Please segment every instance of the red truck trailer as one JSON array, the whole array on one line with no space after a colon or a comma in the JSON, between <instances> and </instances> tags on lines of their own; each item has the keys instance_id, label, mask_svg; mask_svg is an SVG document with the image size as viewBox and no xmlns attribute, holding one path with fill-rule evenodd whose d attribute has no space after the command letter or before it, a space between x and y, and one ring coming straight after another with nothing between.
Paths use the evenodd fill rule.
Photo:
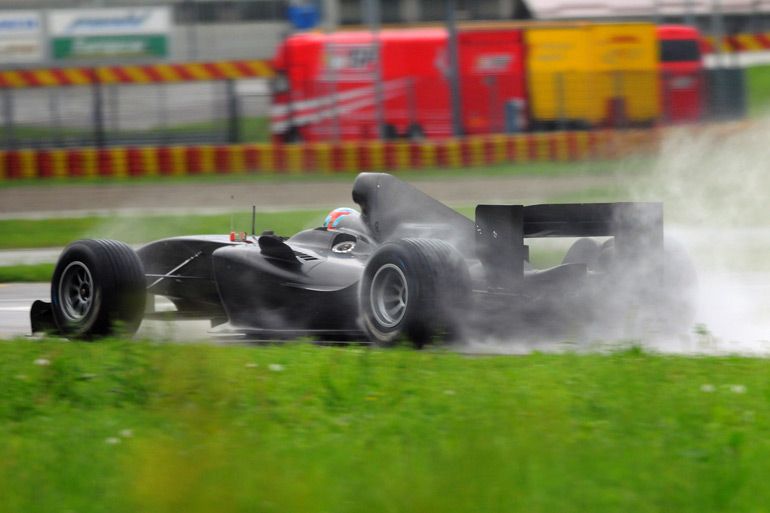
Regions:
<instances>
[{"instance_id":1,"label":"red truck trailer","mask_svg":"<svg viewBox=\"0 0 770 513\"><path fill-rule=\"evenodd\" d=\"M280 141L352 140L376 138L378 115L376 105L378 94L382 97L383 135L387 138L446 137L452 135L449 83L448 79L449 61L446 30L437 28L404 30L382 30L376 44L370 32L307 33L290 37L281 46L273 63L276 72L271 120L273 136ZM522 116L506 119L506 112L522 113L525 100L524 46L520 30L462 30L458 35L462 121L467 133L503 132L513 123L522 123ZM382 80L381 92L377 92L375 84L378 72ZM376 69L378 50L382 57L380 70Z\"/></svg>"},{"instance_id":2,"label":"red truck trailer","mask_svg":"<svg viewBox=\"0 0 770 513\"><path fill-rule=\"evenodd\" d=\"M442 28L382 30L377 40L368 32L304 33L289 37L280 45L273 63L275 73L270 125L275 142L374 139L378 137L378 117L382 115L383 135L386 139L405 138L440 138L452 135L447 31ZM587 23L461 29L458 33L459 70L462 126L466 134L477 134L522 131L529 128L529 120L537 103L543 109L543 90L532 91L530 54L534 51L527 43L528 32L573 32ZM697 30L682 26L657 27L647 24L659 41L659 48L649 44L651 81L658 71L660 87L623 88L627 105L650 104L651 118L676 123L700 119L703 91L703 77ZM581 101L590 107L604 108L603 98L595 91L586 93ZM569 100L580 93L565 82L562 100ZM557 39L540 42L540 47L548 44L561 51L564 43ZM382 78L379 92L376 85L378 75ZM378 97L382 99L382 109L377 109Z\"/></svg>"}]
</instances>

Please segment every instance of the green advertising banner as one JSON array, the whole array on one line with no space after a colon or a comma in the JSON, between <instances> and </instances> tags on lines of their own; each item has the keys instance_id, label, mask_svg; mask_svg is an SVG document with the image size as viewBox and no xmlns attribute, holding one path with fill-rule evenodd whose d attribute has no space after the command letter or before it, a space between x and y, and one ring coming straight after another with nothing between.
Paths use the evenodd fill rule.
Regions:
<instances>
[{"instance_id":1,"label":"green advertising banner","mask_svg":"<svg viewBox=\"0 0 770 513\"><path fill-rule=\"evenodd\" d=\"M149 58L164 58L168 56L168 39L166 35L110 35L67 37L58 37L52 38L52 56L54 60L81 59L130 58L134 57Z\"/></svg>"}]
</instances>

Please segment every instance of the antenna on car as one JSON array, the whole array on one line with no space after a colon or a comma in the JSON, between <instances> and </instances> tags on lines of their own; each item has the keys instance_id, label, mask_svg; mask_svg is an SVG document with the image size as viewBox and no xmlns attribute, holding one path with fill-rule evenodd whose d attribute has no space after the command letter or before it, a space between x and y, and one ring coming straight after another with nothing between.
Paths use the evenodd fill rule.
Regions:
<instances>
[{"instance_id":1,"label":"antenna on car","mask_svg":"<svg viewBox=\"0 0 770 513\"><path fill-rule=\"evenodd\" d=\"M231 233L234 232L234 195L231 195L231 229Z\"/></svg>"},{"instance_id":2,"label":"antenna on car","mask_svg":"<svg viewBox=\"0 0 770 513\"><path fill-rule=\"evenodd\" d=\"M252 207L252 237L256 236L255 235L255 221L256 211L256 207L254 204Z\"/></svg>"}]
</instances>

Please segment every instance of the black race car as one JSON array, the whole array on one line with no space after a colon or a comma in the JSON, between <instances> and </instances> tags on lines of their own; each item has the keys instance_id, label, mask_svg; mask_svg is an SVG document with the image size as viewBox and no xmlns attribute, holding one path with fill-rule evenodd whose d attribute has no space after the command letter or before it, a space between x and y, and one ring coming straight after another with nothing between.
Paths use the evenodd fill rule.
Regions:
<instances>
[{"instance_id":1,"label":"black race car","mask_svg":"<svg viewBox=\"0 0 770 513\"><path fill-rule=\"evenodd\" d=\"M134 334L143 319L209 319L214 333L265 339L282 339L303 336L335 340L367 340L386 347L405 339L419 345L435 340L459 339L479 334L507 337L518 333L559 330L580 325L618 325L642 319L656 330L680 329L691 321L694 310L695 270L686 253L677 244L664 239L661 203L625 203L517 205L477 205L475 222L391 175L362 172L355 181L352 197L361 210L339 209L331 213L324 225L286 238L273 233L189 236L158 240L135 251L123 242L90 239L75 241L62 252L51 281L51 302L36 301L31 308L32 331L52 331L67 337L89 339L117 333ZM578 237L559 266L537 270L529 263L528 237ZM176 308L171 311L155 311L155 296L166 297Z\"/></svg>"}]
</instances>

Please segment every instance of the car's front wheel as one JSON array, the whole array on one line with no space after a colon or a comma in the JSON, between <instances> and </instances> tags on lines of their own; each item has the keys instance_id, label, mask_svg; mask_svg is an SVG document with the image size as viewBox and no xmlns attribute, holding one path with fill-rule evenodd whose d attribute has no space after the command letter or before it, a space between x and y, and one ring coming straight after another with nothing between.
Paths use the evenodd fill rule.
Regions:
<instances>
[{"instance_id":1,"label":"car's front wheel","mask_svg":"<svg viewBox=\"0 0 770 513\"><path fill-rule=\"evenodd\" d=\"M143 315L146 296L145 276L141 261L131 247L121 242L109 240L83 239L74 242L65 248L56 265L51 284L52 309L55 323L60 333L71 338L89 339L115 334L133 335L140 325Z\"/></svg>"},{"instance_id":2,"label":"car's front wheel","mask_svg":"<svg viewBox=\"0 0 770 513\"><path fill-rule=\"evenodd\" d=\"M382 244L372 256L365 269L360 288L360 305L364 327L370 340L380 346L390 347L402 340L411 342L418 347L434 340L445 340L460 337L461 321L470 299L470 277L464 260L455 248L442 240L428 239L399 239Z\"/></svg>"}]
</instances>

